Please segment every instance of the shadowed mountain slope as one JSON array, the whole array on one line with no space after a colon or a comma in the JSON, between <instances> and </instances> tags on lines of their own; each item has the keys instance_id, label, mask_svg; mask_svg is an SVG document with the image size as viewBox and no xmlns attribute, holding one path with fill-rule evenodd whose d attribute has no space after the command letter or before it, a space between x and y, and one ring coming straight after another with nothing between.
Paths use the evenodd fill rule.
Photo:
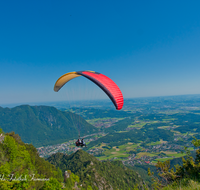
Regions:
<instances>
[{"instance_id":1,"label":"shadowed mountain slope","mask_svg":"<svg viewBox=\"0 0 200 190\"><path fill-rule=\"evenodd\" d=\"M11 108L4 108L0 107L0 125L2 129L6 132L14 131L21 136L22 140L26 143L31 143L37 147L41 146L54 144L61 143L70 139L77 138L78 136L78 130L79 128L81 136L82 136L96 132L96 128L88 123L81 117L77 115L70 112L64 112L57 109L53 107L45 106L34 106L24 105Z\"/></svg>"}]
</instances>

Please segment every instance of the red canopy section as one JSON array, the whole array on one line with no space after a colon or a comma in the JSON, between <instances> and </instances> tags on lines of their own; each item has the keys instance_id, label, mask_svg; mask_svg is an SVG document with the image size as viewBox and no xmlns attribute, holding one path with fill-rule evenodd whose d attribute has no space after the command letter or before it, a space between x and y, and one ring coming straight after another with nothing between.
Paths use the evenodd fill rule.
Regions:
<instances>
[{"instance_id":1,"label":"red canopy section","mask_svg":"<svg viewBox=\"0 0 200 190\"><path fill-rule=\"evenodd\" d=\"M109 97L114 104L117 110L118 110L122 109L123 105L124 102L122 93L118 86L117 86L115 82L108 77L102 74L96 72L88 71L80 71L76 73L79 74L89 79L100 87Z\"/></svg>"}]
</instances>

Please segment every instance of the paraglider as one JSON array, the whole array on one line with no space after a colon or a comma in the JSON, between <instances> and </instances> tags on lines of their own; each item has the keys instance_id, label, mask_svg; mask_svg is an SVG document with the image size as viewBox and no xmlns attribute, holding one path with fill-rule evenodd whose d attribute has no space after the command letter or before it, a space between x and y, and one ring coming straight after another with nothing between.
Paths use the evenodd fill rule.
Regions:
<instances>
[{"instance_id":1,"label":"paraglider","mask_svg":"<svg viewBox=\"0 0 200 190\"><path fill-rule=\"evenodd\" d=\"M79 138L76 142L76 146L79 147L79 146L83 147L83 146L87 147L85 141L84 143L84 139L83 137L81 141Z\"/></svg>"},{"instance_id":2,"label":"paraglider","mask_svg":"<svg viewBox=\"0 0 200 190\"><path fill-rule=\"evenodd\" d=\"M123 96L121 91L114 81L113 81L108 77L100 73L93 71L76 71L74 72L70 72L63 75L57 80L54 86L54 91L57 92L68 82L74 78L82 76L90 80L102 89L107 95L111 100L115 106L117 110L121 110L123 106L124 100L123 101ZM80 131L79 133L79 138L75 143L77 147L81 146L82 148L83 146L87 147L83 140L84 139L80 140Z\"/></svg>"},{"instance_id":3,"label":"paraglider","mask_svg":"<svg viewBox=\"0 0 200 190\"><path fill-rule=\"evenodd\" d=\"M118 110L122 109L124 100L123 101L123 96L121 91L114 81L111 80L111 79L104 75L100 73L93 71L78 71L74 72L70 72L63 75L57 80L54 87L54 91L58 92L66 83L73 79L77 77L83 76L87 78L93 82L101 88L108 96L111 100L115 106L117 110Z\"/></svg>"}]
</instances>

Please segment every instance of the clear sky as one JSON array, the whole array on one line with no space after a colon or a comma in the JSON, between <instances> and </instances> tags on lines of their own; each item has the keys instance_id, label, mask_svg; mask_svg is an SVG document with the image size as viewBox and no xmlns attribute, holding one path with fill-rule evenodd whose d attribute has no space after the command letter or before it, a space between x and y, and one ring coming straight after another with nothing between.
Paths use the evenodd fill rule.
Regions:
<instances>
[{"instance_id":1,"label":"clear sky","mask_svg":"<svg viewBox=\"0 0 200 190\"><path fill-rule=\"evenodd\" d=\"M56 80L63 74L71 71L88 70L93 70L105 74L116 82L120 88L125 98L190 94L200 94L200 1L170 0L157 1L116 0L61 0L57 1L43 0L16 0L0 1L0 106L4 104L15 103L54 101L65 100L65 96L53 91L53 87ZM77 79L77 83L81 82ZM76 93L77 97L80 93Z\"/></svg>"}]
</instances>

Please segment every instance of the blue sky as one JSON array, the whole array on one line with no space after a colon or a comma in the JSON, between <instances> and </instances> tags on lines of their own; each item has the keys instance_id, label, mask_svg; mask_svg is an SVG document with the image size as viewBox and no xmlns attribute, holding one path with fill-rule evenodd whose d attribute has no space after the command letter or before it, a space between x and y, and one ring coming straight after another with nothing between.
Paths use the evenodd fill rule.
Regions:
<instances>
[{"instance_id":1,"label":"blue sky","mask_svg":"<svg viewBox=\"0 0 200 190\"><path fill-rule=\"evenodd\" d=\"M93 70L105 74L116 82L122 91L125 98L136 97L161 96L189 94L200 94L200 12L199 14L200 1L178 1L136 1L132 0L128 1L103 1L89 1L77 0L71 1L67 0L63 1L36 1L13 1L9 0L0 2L0 83L1 87L0 96L0 106L4 104L15 103L20 104L30 102L58 101L65 100L65 94L68 89L72 90L74 86L80 85L74 98L79 98L80 90L84 85L80 78L65 88L62 92L56 93L53 90L54 82L63 74L71 71L88 70ZM102 93L98 98L105 98ZM86 87L90 89L90 84Z\"/></svg>"}]
</instances>

